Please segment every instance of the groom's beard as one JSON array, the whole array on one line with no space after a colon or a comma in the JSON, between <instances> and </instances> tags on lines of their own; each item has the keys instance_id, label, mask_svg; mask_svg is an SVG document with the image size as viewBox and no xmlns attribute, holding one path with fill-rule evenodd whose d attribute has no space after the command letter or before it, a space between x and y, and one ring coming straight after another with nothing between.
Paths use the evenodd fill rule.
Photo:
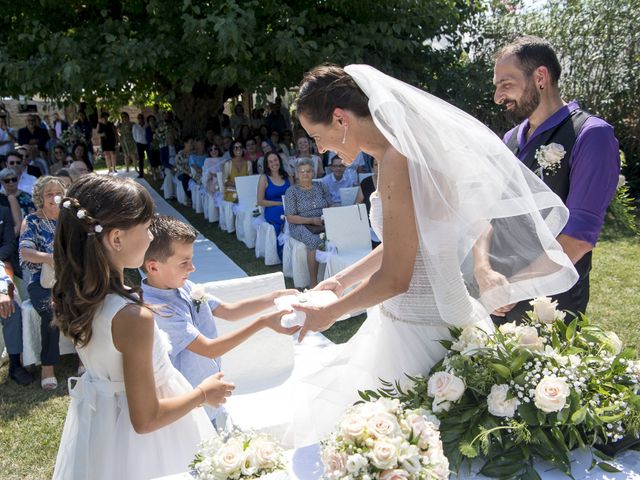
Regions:
<instances>
[{"instance_id":1,"label":"groom's beard","mask_svg":"<svg viewBox=\"0 0 640 480\"><path fill-rule=\"evenodd\" d=\"M505 110L505 116L510 122L519 123L528 118L529 118L538 107L540 102L540 96L539 92L536 88L535 82L530 81L527 85L520 99L517 101L511 99L507 99L504 103L511 101L515 102L514 108L510 110Z\"/></svg>"}]
</instances>

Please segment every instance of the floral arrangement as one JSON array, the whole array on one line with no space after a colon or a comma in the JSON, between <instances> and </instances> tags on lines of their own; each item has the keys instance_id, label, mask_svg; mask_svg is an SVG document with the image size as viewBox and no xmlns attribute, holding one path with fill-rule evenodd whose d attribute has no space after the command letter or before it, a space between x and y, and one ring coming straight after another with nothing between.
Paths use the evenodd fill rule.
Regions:
<instances>
[{"instance_id":1,"label":"floral arrangement","mask_svg":"<svg viewBox=\"0 0 640 480\"><path fill-rule=\"evenodd\" d=\"M585 316L576 317L567 326L564 312L557 311L555 302L544 296L531 302L533 308L522 325L507 323L494 332L488 333L474 326L451 330L452 339L441 342L448 351L444 359L433 368L430 378L416 377L410 391L405 392L397 385L386 384L384 389L371 394L397 397L409 403L430 408L439 419L444 450L455 472L466 460L478 458L484 461L480 473L487 476L505 478L539 478L533 467L534 458L545 460L566 474L571 475L569 451L578 448L589 448L592 453L592 469L597 465L607 471L618 471L606 461L608 456L590 447L628 440L633 441L640 436L640 362L635 351L623 348L617 335L590 323Z\"/></svg>"},{"instance_id":2,"label":"floral arrangement","mask_svg":"<svg viewBox=\"0 0 640 480\"><path fill-rule=\"evenodd\" d=\"M405 409L397 399L380 398L374 401L357 404L347 411L334 432L322 444L321 458L324 465L324 479L329 480L392 480L445 479L449 478L449 464L443 452L438 429L439 421L429 412L421 408L415 409Z\"/></svg>"},{"instance_id":3,"label":"floral arrangement","mask_svg":"<svg viewBox=\"0 0 640 480\"><path fill-rule=\"evenodd\" d=\"M551 142L547 145L543 145L538 148L535 154L535 158L540 167L537 172L540 175L541 179L545 171L549 175L554 175L561 165L561 161L567 153L561 144Z\"/></svg>"},{"instance_id":4,"label":"floral arrangement","mask_svg":"<svg viewBox=\"0 0 640 480\"><path fill-rule=\"evenodd\" d=\"M326 251L327 247L327 239L326 234L325 232L321 232L319 235L319 238L321 242L318 248L318 250L322 251Z\"/></svg>"},{"instance_id":5,"label":"floral arrangement","mask_svg":"<svg viewBox=\"0 0 640 480\"><path fill-rule=\"evenodd\" d=\"M83 132L76 126L72 125L61 133L59 140L66 148L70 148L73 145L80 143L86 146L86 140Z\"/></svg>"},{"instance_id":6,"label":"floral arrangement","mask_svg":"<svg viewBox=\"0 0 640 480\"><path fill-rule=\"evenodd\" d=\"M192 289L190 295L192 301L196 309L196 312L199 313L200 308L202 304L207 302L209 299L209 297L202 285L195 285Z\"/></svg>"},{"instance_id":7,"label":"floral arrangement","mask_svg":"<svg viewBox=\"0 0 640 480\"><path fill-rule=\"evenodd\" d=\"M253 479L264 478L287 478L283 461L283 452L281 447L267 435L236 431L220 436L214 437L201 443L195 458L190 466L197 479L202 480Z\"/></svg>"}]
</instances>

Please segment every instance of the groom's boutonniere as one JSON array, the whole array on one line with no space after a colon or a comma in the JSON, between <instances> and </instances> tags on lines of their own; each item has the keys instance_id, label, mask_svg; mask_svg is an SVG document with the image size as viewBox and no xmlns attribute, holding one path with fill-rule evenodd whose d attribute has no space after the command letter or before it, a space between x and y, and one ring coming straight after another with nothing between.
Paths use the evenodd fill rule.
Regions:
<instances>
[{"instance_id":1,"label":"groom's boutonniere","mask_svg":"<svg viewBox=\"0 0 640 480\"><path fill-rule=\"evenodd\" d=\"M540 167L536 172L542 178L545 171L546 171L548 175L553 175L560 167L561 161L567 153L561 144L555 143L549 143L551 144L541 146L536 150L535 158Z\"/></svg>"},{"instance_id":2,"label":"groom's boutonniere","mask_svg":"<svg viewBox=\"0 0 640 480\"><path fill-rule=\"evenodd\" d=\"M208 301L209 298L205 291L203 287L199 285L195 285L191 292L191 298L195 307L197 313L199 313L200 308L203 303Z\"/></svg>"}]
</instances>

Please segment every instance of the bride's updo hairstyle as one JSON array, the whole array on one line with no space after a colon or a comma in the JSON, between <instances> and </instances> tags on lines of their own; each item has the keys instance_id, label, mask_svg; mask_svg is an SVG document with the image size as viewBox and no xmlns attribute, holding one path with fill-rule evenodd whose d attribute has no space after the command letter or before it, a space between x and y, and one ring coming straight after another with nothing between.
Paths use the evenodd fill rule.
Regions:
<instances>
[{"instance_id":1,"label":"bride's updo hairstyle","mask_svg":"<svg viewBox=\"0 0 640 480\"><path fill-rule=\"evenodd\" d=\"M336 65L325 64L316 67L306 73L299 87L299 92L296 111L299 117L302 113L313 123L325 125L331 125L334 109L341 108L349 111L360 117L371 117L368 105L368 98L359 87L350 75L346 73L344 69Z\"/></svg>"},{"instance_id":2,"label":"bride's updo hairstyle","mask_svg":"<svg viewBox=\"0 0 640 480\"><path fill-rule=\"evenodd\" d=\"M151 220L154 214L154 204L150 195L142 186L130 179L103 175L89 174L79 178L68 191L66 196L60 199L60 210L54 244L54 258L56 282L52 290L55 323L65 335L72 339L77 346L86 345L91 339L93 317L108 293L116 293L142 306L142 289L125 287L119 271L110 263L103 237L112 229L126 230Z\"/></svg>"}]
</instances>

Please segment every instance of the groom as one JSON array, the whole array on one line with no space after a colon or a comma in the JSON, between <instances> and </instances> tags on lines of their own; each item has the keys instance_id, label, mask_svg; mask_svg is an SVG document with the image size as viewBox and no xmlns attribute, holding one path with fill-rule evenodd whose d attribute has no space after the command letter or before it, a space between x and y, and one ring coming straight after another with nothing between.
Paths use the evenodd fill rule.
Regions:
<instances>
[{"instance_id":1,"label":"groom","mask_svg":"<svg viewBox=\"0 0 640 480\"><path fill-rule=\"evenodd\" d=\"M550 43L538 37L524 36L505 46L496 55L494 68L495 102L505 107L505 114L510 120L519 124L504 136L505 143L522 162L539 176L549 188L561 198L569 210L569 220L557 239L579 274L579 281L569 290L553 297L558 303L558 308L575 313L585 313L589 298L589 273L591 269L592 253L604 221L605 213L615 193L620 171L619 145L611 125L581 109L577 101L564 102L558 85L562 68ZM496 310L493 320L500 324L505 321L519 321L525 312L531 309L528 300Z\"/></svg>"}]
</instances>

